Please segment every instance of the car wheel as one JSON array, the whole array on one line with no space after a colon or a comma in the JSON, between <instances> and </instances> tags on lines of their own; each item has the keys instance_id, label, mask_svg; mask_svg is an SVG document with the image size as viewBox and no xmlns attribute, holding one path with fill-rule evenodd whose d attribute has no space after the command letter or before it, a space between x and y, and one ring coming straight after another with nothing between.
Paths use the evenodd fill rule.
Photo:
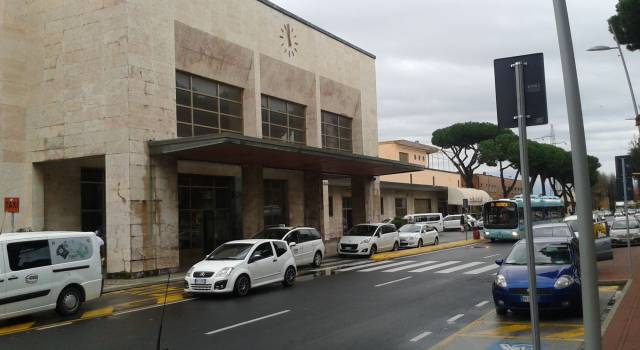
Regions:
<instances>
[{"instance_id":1,"label":"car wheel","mask_svg":"<svg viewBox=\"0 0 640 350\"><path fill-rule=\"evenodd\" d=\"M500 315L502 316L507 314L507 308L501 307L496 307L495 310L496 310L496 314Z\"/></svg>"},{"instance_id":2,"label":"car wheel","mask_svg":"<svg viewBox=\"0 0 640 350\"><path fill-rule=\"evenodd\" d=\"M250 281L249 277L245 274L242 274L237 278L235 282L233 291L236 296L242 297L247 295L250 289Z\"/></svg>"},{"instance_id":3,"label":"car wheel","mask_svg":"<svg viewBox=\"0 0 640 350\"><path fill-rule=\"evenodd\" d=\"M393 246L392 251L397 251L399 250L399 246L398 242L395 242Z\"/></svg>"},{"instance_id":4,"label":"car wheel","mask_svg":"<svg viewBox=\"0 0 640 350\"><path fill-rule=\"evenodd\" d=\"M423 242L422 239L419 239L418 244L417 242L417 247L419 248L423 246Z\"/></svg>"},{"instance_id":5,"label":"car wheel","mask_svg":"<svg viewBox=\"0 0 640 350\"><path fill-rule=\"evenodd\" d=\"M80 308L82 304L82 292L76 287L71 286L65 288L59 295L57 300L56 309L57 313L63 316L67 316L75 314Z\"/></svg>"},{"instance_id":6,"label":"car wheel","mask_svg":"<svg viewBox=\"0 0 640 350\"><path fill-rule=\"evenodd\" d=\"M377 253L377 247L376 245L372 245L369 251L369 257L370 257Z\"/></svg>"},{"instance_id":7,"label":"car wheel","mask_svg":"<svg viewBox=\"0 0 640 350\"><path fill-rule=\"evenodd\" d=\"M438 245L439 243L439 239L437 236L434 240L434 245Z\"/></svg>"},{"instance_id":8,"label":"car wheel","mask_svg":"<svg viewBox=\"0 0 640 350\"><path fill-rule=\"evenodd\" d=\"M322 261L322 255L319 251L315 253L312 264L314 267L318 267L321 265Z\"/></svg>"},{"instance_id":9,"label":"car wheel","mask_svg":"<svg viewBox=\"0 0 640 350\"><path fill-rule=\"evenodd\" d=\"M288 266L285 272L283 283L284 287L290 287L294 285L296 277L296 271L294 267L292 266Z\"/></svg>"}]
</instances>

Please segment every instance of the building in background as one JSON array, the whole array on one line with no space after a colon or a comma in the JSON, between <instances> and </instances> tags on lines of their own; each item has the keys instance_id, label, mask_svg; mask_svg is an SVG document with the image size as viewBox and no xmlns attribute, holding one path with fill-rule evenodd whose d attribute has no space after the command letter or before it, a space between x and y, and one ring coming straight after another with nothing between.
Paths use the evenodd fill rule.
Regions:
<instances>
[{"instance_id":1,"label":"building in background","mask_svg":"<svg viewBox=\"0 0 640 350\"><path fill-rule=\"evenodd\" d=\"M482 190L486 192L495 200L505 198L503 195L504 194L502 188L501 179L499 176L489 175L485 173L480 174L474 174L473 178L473 182L474 188ZM517 195L522 194L522 184L521 180L517 180L513 188L508 197L511 198ZM513 183L513 179L506 178L505 181L506 186L509 187Z\"/></svg>"},{"instance_id":2,"label":"building in background","mask_svg":"<svg viewBox=\"0 0 640 350\"><path fill-rule=\"evenodd\" d=\"M307 225L319 228L326 238L341 234L342 226L333 230L332 219L346 224L380 220L380 190L376 176L421 169L416 165L378 158L375 56L265 0L226 0L195 2L157 1L67 2L15 0L1 7L0 36L4 53L0 57L0 197L20 197L21 205L16 224L21 230L99 230L106 241L106 272L136 276L187 266L227 240L251 236L268 224ZM348 186L333 186L328 179L338 179Z\"/></svg>"}]
</instances>

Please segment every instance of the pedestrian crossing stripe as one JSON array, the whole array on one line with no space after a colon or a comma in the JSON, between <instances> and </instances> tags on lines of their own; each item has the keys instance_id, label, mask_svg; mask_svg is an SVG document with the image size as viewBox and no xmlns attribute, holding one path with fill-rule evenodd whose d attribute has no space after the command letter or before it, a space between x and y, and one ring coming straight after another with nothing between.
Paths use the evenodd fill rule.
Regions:
<instances>
[{"instance_id":1,"label":"pedestrian crossing stripe","mask_svg":"<svg viewBox=\"0 0 640 350\"><path fill-rule=\"evenodd\" d=\"M393 261L391 260L385 260L387 261L374 262L372 263L355 266L348 267L336 270L338 272L343 272L350 271L363 268L375 266L385 264L391 263Z\"/></svg>"},{"instance_id":2,"label":"pedestrian crossing stripe","mask_svg":"<svg viewBox=\"0 0 640 350\"><path fill-rule=\"evenodd\" d=\"M468 271L463 274L467 274L472 275L474 274L478 274L486 272L499 268L499 265L495 264L491 265Z\"/></svg>"},{"instance_id":3,"label":"pedestrian crossing stripe","mask_svg":"<svg viewBox=\"0 0 640 350\"><path fill-rule=\"evenodd\" d=\"M480 264L483 264L483 262L472 262L456 266L443 270L438 271L435 273L444 274L449 273L461 270L466 269L470 267L476 266Z\"/></svg>"},{"instance_id":4,"label":"pedestrian crossing stripe","mask_svg":"<svg viewBox=\"0 0 640 350\"><path fill-rule=\"evenodd\" d=\"M425 267L409 271L410 272L414 272L416 273L423 272L436 269L447 266L455 264L460 263L460 261L449 261L441 263L438 264Z\"/></svg>"},{"instance_id":5,"label":"pedestrian crossing stripe","mask_svg":"<svg viewBox=\"0 0 640 350\"><path fill-rule=\"evenodd\" d=\"M381 271L384 272L395 272L409 269L435 263L438 261L424 261L422 262L416 263L399 267L387 270Z\"/></svg>"},{"instance_id":6,"label":"pedestrian crossing stripe","mask_svg":"<svg viewBox=\"0 0 640 350\"><path fill-rule=\"evenodd\" d=\"M408 273L420 273L428 271L433 271L438 274L447 274L460 271L459 272L466 275L476 275L492 271L500 268L497 264L478 261L468 262L456 261L437 261L433 260L417 262L409 260L396 261L392 260L388 260L378 262L370 263L354 266L350 266L337 270L339 272L353 271L362 272L372 272L377 271L389 273L404 271Z\"/></svg>"},{"instance_id":7,"label":"pedestrian crossing stripe","mask_svg":"<svg viewBox=\"0 0 640 350\"><path fill-rule=\"evenodd\" d=\"M412 263L415 261L401 261L397 262L380 266L377 266L363 269L358 272L368 272L385 269L389 267L391 267L408 264L408 263Z\"/></svg>"}]
</instances>

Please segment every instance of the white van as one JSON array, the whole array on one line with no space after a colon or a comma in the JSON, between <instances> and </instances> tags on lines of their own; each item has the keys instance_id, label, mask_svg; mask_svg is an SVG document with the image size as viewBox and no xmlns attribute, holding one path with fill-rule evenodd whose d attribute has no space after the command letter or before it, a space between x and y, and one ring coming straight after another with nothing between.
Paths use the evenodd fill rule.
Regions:
<instances>
[{"instance_id":1,"label":"white van","mask_svg":"<svg viewBox=\"0 0 640 350\"><path fill-rule=\"evenodd\" d=\"M418 214L410 214L405 216L404 219L408 220L409 223L419 224L426 224L434 228L439 232L443 232L444 228L443 215L440 213L422 213Z\"/></svg>"},{"instance_id":2,"label":"white van","mask_svg":"<svg viewBox=\"0 0 640 350\"><path fill-rule=\"evenodd\" d=\"M101 246L105 243L93 232L28 232L26 233L8 233L0 234L0 319L4 319L47 310L55 309L61 315L72 315L80 309L82 303L100 297L102 290L102 270L100 252Z\"/></svg>"}]
</instances>

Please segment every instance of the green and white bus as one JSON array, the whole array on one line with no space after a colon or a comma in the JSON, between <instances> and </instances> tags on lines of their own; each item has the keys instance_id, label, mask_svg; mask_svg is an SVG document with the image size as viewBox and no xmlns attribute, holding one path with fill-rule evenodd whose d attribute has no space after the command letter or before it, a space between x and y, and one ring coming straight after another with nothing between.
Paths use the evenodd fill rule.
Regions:
<instances>
[{"instance_id":1,"label":"green and white bus","mask_svg":"<svg viewBox=\"0 0 640 350\"><path fill-rule=\"evenodd\" d=\"M525 237L524 227L523 200L521 194L511 199L503 199L491 201L484 204L483 209L484 237L492 241L499 240L518 240ZM543 223L562 222L564 215L564 204L560 197L545 195L546 196L531 195L532 219L534 225Z\"/></svg>"}]
</instances>

